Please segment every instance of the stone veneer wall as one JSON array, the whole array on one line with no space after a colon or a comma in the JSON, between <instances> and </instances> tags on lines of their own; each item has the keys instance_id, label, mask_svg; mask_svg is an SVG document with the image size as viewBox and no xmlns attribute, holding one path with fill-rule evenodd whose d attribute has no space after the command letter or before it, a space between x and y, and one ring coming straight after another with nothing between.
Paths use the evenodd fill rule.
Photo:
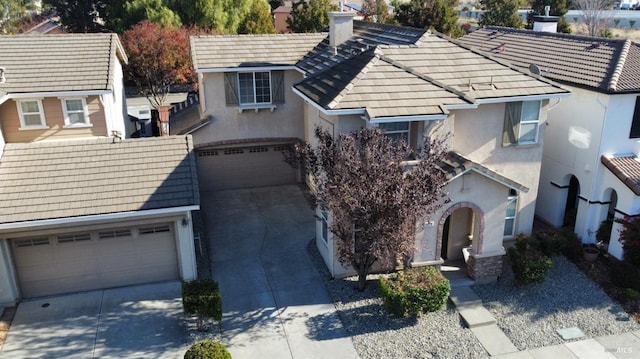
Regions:
<instances>
[{"instance_id":1,"label":"stone veneer wall","mask_svg":"<svg viewBox=\"0 0 640 359\"><path fill-rule=\"evenodd\" d=\"M474 255L470 255L467 264L468 275L475 280L479 284L496 281L498 277L502 274L503 260L504 255L491 256L485 257L477 257Z\"/></svg>"}]
</instances>

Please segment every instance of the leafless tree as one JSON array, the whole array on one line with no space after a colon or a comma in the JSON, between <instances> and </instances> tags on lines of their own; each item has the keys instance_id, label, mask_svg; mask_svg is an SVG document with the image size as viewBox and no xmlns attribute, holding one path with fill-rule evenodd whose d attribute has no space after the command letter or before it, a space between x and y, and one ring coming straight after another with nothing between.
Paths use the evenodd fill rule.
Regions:
<instances>
[{"instance_id":1,"label":"leafless tree","mask_svg":"<svg viewBox=\"0 0 640 359\"><path fill-rule=\"evenodd\" d=\"M576 0L574 3L576 9L581 11L583 15L583 21L587 28L589 36L598 36L600 32L607 27L607 24L611 18L612 13L607 10L611 7L612 1L610 0Z\"/></svg>"}]
</instances>

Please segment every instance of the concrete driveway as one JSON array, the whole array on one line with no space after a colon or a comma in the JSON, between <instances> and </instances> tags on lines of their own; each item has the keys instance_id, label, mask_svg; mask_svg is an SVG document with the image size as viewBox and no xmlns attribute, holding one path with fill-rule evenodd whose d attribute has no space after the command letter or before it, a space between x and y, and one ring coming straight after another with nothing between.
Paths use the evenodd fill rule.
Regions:
<instances>
[{"instance_id":1,"label":"concrete driveway","mask_svg":"<svg viewBox=\"0 0 640 359\"><path fill-rule=\"evenodd\" d=\"M315 218L298 185L201 193L210 242L213 278L219 282L223 301L222 339L235 359L250 358L357 358L350 336L343 327L321 277L311 261L306 246L315 235Z\"/></svg>"},{"instance_id":2,"label":"concrete driveway","mask_svg":"<svg viewBox=\"0 0 640 359\"><path fill-rule=\"evenodd\" d=\"M0 357L6 358L182 358L188 348L186 323L182 313L181 288L180 281L167 282L102 290L24 301L19 305Z\"/></svg>"}]
</instances>

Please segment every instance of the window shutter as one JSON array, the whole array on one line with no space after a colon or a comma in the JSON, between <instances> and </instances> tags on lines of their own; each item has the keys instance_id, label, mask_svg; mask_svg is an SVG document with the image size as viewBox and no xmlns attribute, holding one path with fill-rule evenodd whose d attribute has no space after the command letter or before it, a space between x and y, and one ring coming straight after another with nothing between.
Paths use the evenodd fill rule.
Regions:
<instances>
[{"instance_id":1,"label":"window shutter","mask_svg":"<svg viewBox=\"0 0 640 359\"><path fill-rule=\"evenodd\" d=\"M271 71L271 82L273 98L271 103L280 104L285 102L284 93L284 71L279 70L277 71Z\"/></svg>"},{"instance_id":2,"label":"window shutter","mask_svg":"<svg viewBox=\"0 0 640 359\"><path fill-rule=\"evenodd\" d=\"M522 102L510 102L506 103L504 124L502 140L503 142L503 146L507 146L518 143L519 130L521 110L522 108Z\"/></svg>"},{"instance_id":3,"label":"window shutter","mask_svg":"<svg viewBox=\"0 0 640 359\"><path fill-rule=\"evenodd\" d=\"M238 105L238 87L237 72L225 72L224 75L225 97L226 105L229 106L234 105Z\"/></svg>"}]
</instances>

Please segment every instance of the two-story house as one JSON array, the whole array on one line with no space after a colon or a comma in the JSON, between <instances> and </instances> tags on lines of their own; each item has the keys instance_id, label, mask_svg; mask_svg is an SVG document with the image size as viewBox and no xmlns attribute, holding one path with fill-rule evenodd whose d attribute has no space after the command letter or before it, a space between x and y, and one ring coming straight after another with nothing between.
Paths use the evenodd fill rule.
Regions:
<instances>
[{"instance_id":1,"label":"two-story house","mask_svg":"<svg viewBox=\"0 0 640 359\"><path fill-rule=\"evenodd\" d=\"M450 201L428 222L419 221L416 231L415 251L410 265L440 265L444 260L464 259L470 276L479 281L493 280L500 274L504 252L503 241L521 232L530 233L532 228L544 134L540 129L545 121L550 102L570 95L569 91L546 80L521 72L461 46L446 37L423 30L355 21L351 13L331 12L329 34L238 37L192 37L192 57L199 76L203 110L214 118L212 123L193 134L203 181L214 183L229 172L241 178L250 170L257 171L251 162L242 162L246 152L260 147L258 140L265 143L289 143L302 140L314 141L313 130L319 125L336 134L366 127L382 127L388 136L406 139L413 147L420 148L425 137L450 135L448 159L441 167L450 174L447 189ZM334 277L353 273L351 269L342 267L336 259L332 236L326 229L329 216L318 211L316 243ZM273 154L286 174L292 170L282 163L282 155ZM284 72L284 89L273 85L281 83L279 72ZM272 166L271 172L280 171L280 167ZM287 177L293 182L297 173ZM287 51L290 45L296 52Z\"/></svg>"},{"instance_id":2,"label":"two-story house","mask_svg":"<svg viewBox=\"0 0 640 359\"><path fill-rule=\"evenodd\" d=\"M134 140L125 138L127 120L123 84L123 65L128 60L116 34L64 34L66 35L0 36L0 304L14 303L20 299L93 289L173 279L192 279L196 277L191 211L199 209L199 196L191 136L182 136Z\"/></svg>"},{"instance_id":3,"label":"two-story house","mask_svg":"<svg viewBox=\"0 0 640 359\"><path fill-rule=\"evenodd\" d=\"M550 104L554 109L549 114L545 128L545 142L536 212L537 216L555 227L570 226L587 243L595 243L597 231L603 220L639 214L640 208L640 192L637 187L640 182L640 160L638 156L640 149L640 44L630 40L598 38L548 32L539 32L497 27L480 28L461 39L464 44L498 59L508 62L524 71L530 71L565 85L575 95ZM620 225L615 223L611 235L609 252L618 258L622 258L622 248L617 238Z\"/></svg>"}]
</instances>

